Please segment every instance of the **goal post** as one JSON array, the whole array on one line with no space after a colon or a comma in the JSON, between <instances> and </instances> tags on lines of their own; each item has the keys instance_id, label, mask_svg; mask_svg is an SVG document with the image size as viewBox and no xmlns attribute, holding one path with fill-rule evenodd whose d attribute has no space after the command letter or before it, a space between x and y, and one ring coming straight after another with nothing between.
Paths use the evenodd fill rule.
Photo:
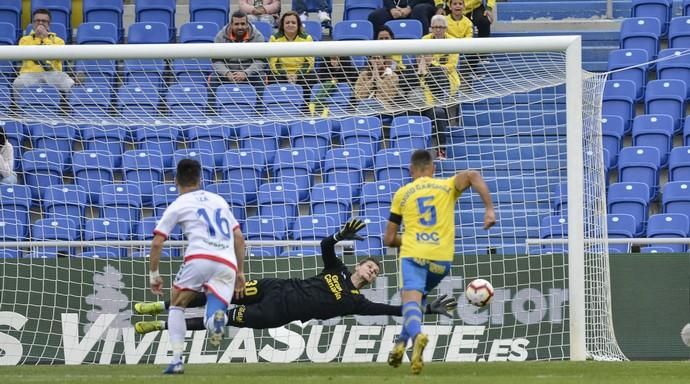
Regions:
<instances>
[{"instance_id":1,"label":"goal post","mask_svg":"<svg viewBox=\"0 0 690 384\"><path fill-rule=\"evenodd\" d=\"M166 363L169 358L167 331L136 336L131 324L144 318L133 313L133 302L153 299L146 284L147 245L158 217L174 197L174 165L180 158L193 157L202 163L204 186L227 199L248 240L247 278L305 278L320 273L319 241L352 217L364 218L366 239L337 250L348 266L369 255L382 259L383 273L374 286L361 292L374 301L399 304L396 254L381 242L393 192L409 180L409 154L420 147L436 153L436 176L448 177L470 167L482 171L497 206L498 224L488 232L481 229L483 204L471 190L462 195L456 209L456 259L451 274L430 296L449 294L462 301L452 320L427 315L423 325L433 341L424 358L429 361L602 360L625 360L616 342L612 321L606 228L604 151L601 142L601 100L605 75L582 71L580 36L552 36L522 38L400 40L299 43L102 45L19 47L0 47L0 65L7 61L16 73L5 74L0 90L12 103L0 108L0 123L15 151L17 185L0 185L0 339L9 340L0 364ZM294 323L272 330L233 329L218 351L204 344L204 331L189 332L186 356L189 362L384 361L400 328L400 318L349 316L329 320ZM21 60L64 60L66 73L79 81L64 95L46 84L13 90ZM258 59L265 67L259 84L216 82L212 60ZM315 57L314 75L294 82L269 76L271 58ZM482 310L462 303L464 288L472 278L486 278L497 288L494 302ZM181 261L182 233L175 232L160 269L169 283ZM564 240L557 250L527 242L536 238ZM565 232L554 233L542 224L555 217L565 223ZM347 80L327 72L338 62ZM387 68L373 76L378 56ZM360 81L367 70L371 78Z\"/></svg>"}]
</instances>

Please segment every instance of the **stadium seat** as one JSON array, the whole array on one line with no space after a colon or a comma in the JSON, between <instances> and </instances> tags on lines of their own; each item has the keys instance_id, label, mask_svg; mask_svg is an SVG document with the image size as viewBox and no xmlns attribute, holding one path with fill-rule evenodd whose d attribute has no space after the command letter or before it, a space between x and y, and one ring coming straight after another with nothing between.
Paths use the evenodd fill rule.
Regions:
<instances>
[{"instance_id":1,"label":"stadium seat","mask_svg":"<svg viewBox=\"0 0 690 384\"><path fill-rule=\"evenodd\" d=\"M217 30L224 27L229 21L230 5L227 0L189 0L189 6L190 22L200 22L215 23L217 26Z\"/></svg>"},{"instance_id":2,"label":"stadium seat","mask_svg":"<svg viewBox=\"0 0 690 384\"><path fill-rule=\"evenodd\" d=\"M335 23L333 31L333 40L339 41L344 40L373 40L374 34L373 26L368 20L349 20Z\"/></svg>"},{"instance_id":3,"label":"stadium seat","mask_svg":"<svg viewBox=\"0 0 690 384\"><path fill-rule=\"evenodd\" d=\"M257 193L257 202L259 206L259 216L272 216L285 217L290 223L298 214L299 192L296 184L292 183L265 183L260 186Z\"/></svg>"},{"instance_id":4,"label":"stadium seat","mask_svg":"<svg viewBox=\"0 0 690 384\"><path fill-rule=\"evenodd\" d=\"M400 116L394 118L391 124L390 134L394 147L399 149L408 150L425 149L430 147L431 133L431 119L424 116Z\"/></svg>"},{"instance_id":5,"label":"stadium seat","mask_svg":"<svg viewBox=\"0 0 690 384\"><path fill-rule=\"evenodd\" d=\"M250 196L247 196L245 191L244 184L239 181L233 181L229 182L220 182L206 185L204 189L209 192L215 193L223 198L229 205L234 216L239 222L243 222L245 219L246 207L247 203L254 203L256 199L255 192Z\"/></svg>"},{"instance_id":6,"label":"stadium seat","mask_svg":"<svg viewBox=\"0 0 690 384\"><path fill-rule=\"evenodd\" d=\"M690 48L690 17L686 16L679 16L671 19L669 26L668 37L668 47L678 49Z\"/></svg>"},{"instance_id":7,"label":"stadium seat","mask_svg":"<svg viewBox=\"0 0 690 384\"><path fill-rule=\"evenodd\" d=\"M271 171L274 181L279 182L287 182L297 184L300 195L300 201L306 201L309 197L309 192L313 183L313 173L320 168L320 159L316 149L308 148L285 148L277 151Z\"/></svg>"},{"instance_id":8,"label":"stadium seat","mask_svg":"<svg viewBox=\"0 0 690 384\"><path fill-rule=\"evenodd\" d=\"M76 220L69 218L48 218L44 219L40 219L34 222L31 227L31 237L33 241L76 241L80 239L80 232L81 228ZM57 246L55 247L45 247L41 248L41 253L57 255L58 254L72 255L75 249L64 246Z\"/></svg>"},{"instance_id":9,"label":"stadium seat","mask_svg":"<svg viewBox=\"0 0 690 384\"><path fill-rule=\"evenodd\" d=\"M323 38L322 25L320 22L312 20L307 20L303 22L303 26L304 30L307 34L311 36L313 41L321 41Z\"/></svg>"},{"instance_id":10,"label":"stadium seat","mask_svg":"<svg viewBox=\"0 0 690 384\"><path fill-rule=\"evenodd\" d=\"M208 78L213 71L211 60L207 58L191 58L187 59L174 59L172 63L172 71L178 84L183 84L204 85L208 83Z\"/></svg>"},{"instance_id":11,"label":"stadium seat","mask_svg":"<svg viewBox=\"0 0 690 384\"><path fill-rule=\"evenodd\" d=\"M286 240L288 236L288 222L285 217L263 216L253 216L246 219L243 232L247 240L261 240L265 241L276 240ZM261 249L269 251L271 256L275 256L282 252L282 247L267 247L261 247Z\"/></svg>"},{"instance_id":12,"label":"stadium seat","mask_svg":"<svg viewBox=\"0 0 690 384\"><path fill-rule=\"evenodd\" d=\"M646 51L648 56L652 60L656 58L659 50L659 44L661 32L661 27L657 19L646 17L639 17L635 18L624 19L621 24L620 49L642 49Z\"/></svg>"},{"instance_id":13,"label":"stadium seat","mask_svg":"<svg viewBox=\"0 0 690 384\"><path fill-rule=\"evenodd\" d=\"M291 143L291 147L296 148L312 148L318 150L320 160L324 158L327 151L330 147L331 139L331 120L321 119L323 120L298 120L290 124L289 129Z\"/></svg>"},{"instance_id":14,"label":"stadium seat","mask_svg":"<svg viewBox=\"0 0 690 384\"><path fill-rule=\"evenodd\" d=\"M145 88L153 88L157 90L162 91L165 85L164 76L166 69L166 62L162 59L126 59L124 62L125 85L136 85Z\"/></svg>"},{"instance_id":15,"label":"stadium seat","mask_svg":"<svg viewBox=\"0 0 690 384\"><path fill-rule=\"evenodd\" d=\"M359 234L365 239L363 240L356 240L354 247L355 255L363 257L381 257L386 255L387 248L383 244L383 237L388 221L387 217L370 216L364 216L360 218L366 225Z\"/></svg>"},{"instance_id":16,"label":"stadium seat","mask_svg":"<svg viewBox=\"0 0 690 384\"><path fill-rule=\"evenodd\" d=\"M74 141L77 135L75 126L52 123L39 123L26 125L32 140L32 149L39 150L51 151L59 153L66 167L71 163L72 147Z\"/></svg>"},{"instance_id":17,"label":"stadium seat","mask_svg":"<svg viewBox=\"0 0 690 384\"><path fill-rule=\"evenodd\" d=\"M150 258L150 250L140 250L138 251L133 251L131 255L132 259L146 259ZM166 250L165 249L161 251L161 259L167 259L171 258L171 257L170 253Z\"/></svg>"},{"instance_id":18,"label":"stadium seat","mask_svg":"<svg viewBox=\"0 0 690 384\"><path fill-rule=\"evenodd\" d=\"M118 31L118 42L121 43L124 41L124 34L123 21L124 5L122 0L83 0L83 18L84 22L95 23L110 23L115 25Z\"/></svg>"},{"instance_id":19,"label":"stadium seat","mask_svg":"<svg viewBox=\"0 0 690 384\"><path fill-rule=\"evenodd\" d=\"M153 187L153 194L152 205L154 209L154 216L162 216L165 209L179 196L178 187L174 184L160 184Z\"/></svg>"},{"instance_id":20,"label":"stadium seat","mask_svg":"<svg viewBox=\"0 0 690 384\"><path fill-rule=\"evenodd\" d=\"M27 226L23 223L17 220L11 220L0 217L0 242L4 242L25 241L27 236Z\"/></svg>"},{"instance_id":21,"label":"stadium seat","mask_svg":"<svg viewBox=\"0 0 690 384\"><path fill-rule=\"evenodd\" d=\"M567 206L568 196L567 183L563 182L565 183L556 184L553 189L550 195L550 204L553 214L556 216L562 215L563 216L567 216Z\"/></svg>"},{"instance_id":22,"label":"stadium seat","mask_svg":"<svg viewBox=\"0 0 690 384\"><path fill-rule=\"evenodd\" d=\"M30 221L30 210L32 203L31 189L27 186L23 185L0 185L0 220L8 222L16 221L25 227L25 234L27 232Z\"/></svg>"},{"instance_id":23,"label":"stadium seat","mask_svg":"<svg viewBox=\"0 0 690 384\"><path fill-rule=\"evenodd\" d=\"M161 44L170 42L169 32L166 24L159 22L135 22L130 25L128 29L127 40L127 44Z\"/></svg>"},{"instance_id":24,"label":"stadium seat","mask_svg":"<svg viewBox=\"0 0 690 384\"><path fill-rule=\"evenodd\" d=\"M683 134L683 145L686 146L690 146L690 116L687 116L684 123Z\"/></svg>"},{"instance_id":25,"label":"stadium seat","mask_svg":"<svg viewBox=\"0 0 690 384\"><path fill-rule=\"evenodd\" d=\"M662 49L659 54L659 60L656 64L657 72L657 79L664 80L668 80L672 79L681 80L686 84L686 97L690 97L690 87L687 86L690 82L690 56L689 54L678 49Z\"/></svg>"},{"instance_id":26,"label":"stadium seat","mask_svg":"<svg viewBox=\"0 0 690 384\"><path fill-rule=\"evenodd\" d=\"M321 254L319 247L300 246L295 247L291 247L280 253L277 257L284 258L299 258L301 259L305 257L316 256L322 255Z\"/></svg>"},{"instance_id":27,"label":"stadium seat","mask_svg":"<svg viewBox=\"0 0 690 384\"><path fill-rule=\"evenodd\" d=\"M143 219L137 223L137 227L133 233L134 237L140 240L151 240L154 236L154 231L159 222L161 218L160 216L150 216ZM173 229L171 233L167 234L169 240L183 240L184 238L183 234L178 224ZM174 255L178 253L176 248L172 253Z\"/></svg>"},{"instance_id":28,"label":"stadium seat","mask_svg":"<svg viewBox=\"0 0 690 384\"><path fill-rule=\"evenodd\" d=\"M98 60L76 60L75 66L75 70L82 78L82 83L84 86L88 86L92 84L100 85L104 85L110 88L111 92L114 88L114 82L116 71L116 64L115 60L107 59L100 59Z\"/></svg>"},{"instance_id":29,"label":"stadium seat","mask_svg":"<svg viewBox=\"0 0 690 384\"><path fill-rule=\"evenodd\" d=\"M690 16L690 0L683 0L682 5L682 15L685 16Z\"/></svg>"},{"instance_id":30,"label":"stadium seat","mask_svg":"<svg viewBox=\"0 0 690 384\"><path fill-rule=\"evenodd\" d=\"M647 146L657 148L660 154L660 163L661 167L666 167L673 140L673 120L671 116L667 115L641 115L634 118L632 132L633 146Z\"/></svg>"},{"instance_id":31,"label":"stadium seat","mask_svg":"<svg viewBox=\"0 0 690 384\"><path fill-rule=\"evenodd\" d=\"M173 125L147 125L143 126L136 126L132 127L132 136L136 144L136 150L151 152L162 154L164 165L166 169L172 169L177 166L173 162L173 156L177 146L177 141L179 134L178 127Z\"/></svg>"},{"instance_id":32,"label":"stadium seat","mask_svg":"<svg viewBox=\"0 0 690 384\"><path fill-rule=\"evenodd\" d=\"M54 185L46 187L42 190L42 207L45 218L71 218L78 222L84 219L86 206L88 202L88 197L84 188L75 184L64 184L62 185Z\"/></svg>"},{"instance_id":33,"label":"stadium seat","mask_svg":"<svg viewBox=\"0 0 690 384\"><path fill-rule=\"evenodd\" d=\"M243 184L243 194L246 202L253 202L256 198L256 194L261 183L266 178L266 155L261 151L253 151L233 150L225 153L222 169L223 171L223 180L226 182L235 182Z\"/></svg>"},{"instance_id":34,"label":"stadium seat","mask_svg":"<svg viewBox=\"0 0 690 384\"><path fill-rule=\"evenodd\" d=\"M216 89L216 112L225 119L235 119L239 121L250 121L257 118L257 95L256 91L252 85L243 83L239 84L223 84Z\"/></svg>"},{"instance_id":35,"label":"stadium seat","mask_svg":"<svg viewBox=\"0 0 690 384\"><path fill-rule=\"evenodd\" d=\"M213 43L216 35L221 27L218 27L214 22L191 22L183 24L180 28L180 32L179 43Z\"/></svg>"},{"instance_id":36,"label":"stadium seat","mask_svg":"<svg viewBox=\"0 0 690 384\"><path fill-rule=\"evenodd\" d=\"M350 103L352 96L352 89L348 82L338 82L336 87L329 90L327 96L322 93L325 84L319 83L312 87L310 102L316 105L316 103L328 108L329 116L339 117L340 116L351 115L352 109ZM337 124L339 121L335 119L334 124Z\"/></svg>"},{"instance_id":37,"label":"stadium seat","mask_svg":"<svg viewBox=\"0 0 690 384\"><path fill-rule=\"evenodd\" d=\"M608 70L612 72L608 75L610 80L628 80L634 82L636 91L635 96L636 101L642 100L644 96L644 91L647 81L647 75L649 68L649 54L644 49L617 49L609 52L608 61Z\"/></svg>"},{"instance_id":38,"label":"stadium seat","mask_svg":"<svg viewBox=\"0 0 690 384\"><path fill-rule=\"evenodd\" d=\"M60 24L64 25L67 32L66 38L63 38L66 44L70 44L72 40L72 28L71 24L72 8L72 0L31 0L31 10L32 14L37 9L46 9L50 10L51 28L52 31L55 24Z\"/></svg>"},{"instance_id":39,"label":"stadium seat","mask_svg":"<svg viewBox=\"0 0 690 384\"><path fill-rule=\"evenodd\" d=\"M673 148L669 156L669 166L668 181L690 181L690 145L685 147L679 147Z\"/></svg>"},{"instance_id":40,"label":"stadium seat","mask_svg":"<svg viewBox=\"0 0 690 384\"><path fill-rule=\"evenodd\" d=\"M560 239L567 238L568 228L567 218L563 216L549 216L543 218L542 221L539 232L540 239ZM567 244L552 244L542 245L542 251L549 253L567 253Z\"/></svg>"},{"instance_id":41,"label":"stadium seat","mask_svg":"<svg viewBox=\"0 0 690 384\"><path fill-rule=\"evenodd\" d=\"M18 90L18 99L17 104L22 114L29 119L34 119L37 115L45 119L52 118L57 119L61 113L60 103L61 97L59 90L53 86L42 84L44 85L26 87Z\"/></svg>"},{"instance_id":42,"label":"stadium seat","mask_svg":"<svg viewBox=\"0 0 690 384\"><path fill-rule=\"evenodd\" d=\"M102 22L98 23L94 22L90 23L81 23L77 29L76 42L78 44L117 44L119 39L118 31L116 25L110 23Z\"/></svg>"},{"instance_id":43,"label":"stadium seat","mask_svg":"<svg viewBox=\"0 0 690 384\"><path fill-rule=\"evenodd\" d=\"M275 154L279 147L279 142L281 135L281 129L276 123L260 121L241 126L239 133L240 145L241 149L248 152L253 152L257 151L265 153L266 164L271 164L274 162Z\"/></svg>"},{"instance_id":44,"label":"stadium seat","mask_svg":"<svg viewBox=\"0 0 690 384\"><path fill-rule=\"evenodd\" d=\"M25 125L23 123L16 121L4 121L0 123L0 127L4 132L6 138L13 147L14 157L16 159L20 159L22 155L23 140L28 137L28 132ZM21 171L21 161L14 161L14 171Z\"/></svg>"},{"instance_id":45,"label":"stadium seat","mask_svg":"<svg viewBox=\"0 0 690 384\"><path fill-rule=\"evenodd\" d=\"M83 237L85 241L125 241L131 239L131 229L130 222L122 220L114 220L107 218L94 218L86 221ZM91 257L96 255L101 256L101 255L117 257L127 257L127 248L120 246L93 246L85 248L85 252L91 252Z\"/></svg>"},{"instance_id":46,"label":"stadium seat","mask_svg":"<svg viewBox=\"0 0 690 384\"><path fill-rule=\"evenodd\" d=\"M602 115L613 116L618 116L623 119L624 127L624 133L629 133L631 129L631 125L635 110L634 108L635 102L635 85L632 81L626 80L610 80L605 82L602 103Z\"/></svg>"},{"instance_id":47,"label":"stadium seat","mask_svg":"<svg viewBox=\"0 0 690 384\"><path fill-rule=\"evenodd\" d=\"M690 219L684 214L670 214L656 214L649 217L647 228L647 238L653 238L657 237L666 238L687 238L690 231ZM671 248L675 252L684 252L688 249L686 244L666 244L663 246Z\"/></svg>"},{"instance_id":48,"label":"stadium seat","mask_svg":"<svg viewBox=\"0 0 690 384\"><path fill-rule=\"evenodd\" d=\"M619 116L607 115L602 117L601 121L602 125L602 137L603 147L609 152L609 160L607 168L615 167L617 164L618 153L622 147L622 141L624 133L624 124L623 119Z\"/></svg>"},{"instance_id":49,"label":"stadium seat","mask_svg":"<svg viewBox=\"0 0 690 384\"><path fill-rule=\"evenodd\" d=\"M340 226L346 222L352 215L352 189L349 185L341 184L322 183L312 186L310 197L311 211L312 215L322 215L334 218L336 226Z\"/></svg>"},{"instance_id":50,"label":"stadium seat","mask_svg":"<svg viewBox=\"0 0 690 384\"><path fill-rule=\"evenodd\" d=\"M681 181L667 182L663 187L662 200L663 213L673 214L671 213L683 214L690 217L690 181L685 182Z\"/></svg>"},{"instance_id":51,"label":"stadium seat","mask_svg":"<svg viewBox=\"0 0 690 384\"><path fill-rule=\"evenodd\" d=\"M14 42L18 41L22 35L21 19L22 15L22 0L7 0L0 2L0 22L8 23L14 26L15 33Z\"/></svg>"},{"instance_id":52,"label":"stadium seat","mask_svg":"<svg viewBox=\"0 0 690 384\"><path fill-rule=\"evenodd\" d=\"M350 186L352 190L352 196L357 198L360 194L360 190L363 180L365 165L365 160L363 151L356 148L340 148L338 149L332 149L328 151L325 158L323 172L324 174L323 179L325 183L329 183L342 184Z\"/></svg>"},{"instance_id":53,"label":"stadium seat","mask_svg":"<svg viewBox=\"0 0 690 384\"><path fill-rule=\"evenodd\" d=\"M101 119L108 114L111 108L112 90L111 84L90 82L85 85L73 86L70 91L69 98L69 104L72 118L76 120Z\"/></svg>"},{"instance_id":54,"label":"stadium seat","mask_svg":"<svg viewBox=\"0 0 690 384\"><path fill-rule=\"evenodd\" d=\"M101 213L100 217L107 218L113 220L124 220L130 222L138 222L140 218L140 209L142 206L142 199L140 190L138 185L128 183L123 184L109 184L103 185L100 199Z\"/></svg>"},{"instance_id":55,"label":"stadium seat","mask_svg":"<svg viewBox=\"0 0 690 384\"><path fill-rule=\"evenodd\" d=\"M666 114L671 116L674 120L674 132L680 132L681 126L681 121L685 116L685 111L686 105L685 100L687 92L685 82L680 80L671 79L669 80L653 80L648 82L645 93L645 114Z\"/></svg>"},{"instance_id":56,"label":"stadium seat","mask_svg":"<svg viewBox=\"0 0 690 384\"><path fill-rule=\"evenodd\" d=\"M189 158L197 161L201 164L202 170L202 185L210 183L214 183L216 179L215 174L215 155L212 153L195 149L181 149L173 152L173 164L172 162L173 173L176 173L176 167L180 160Z\"/></svg>"},{"instance_id":57,"label":"stadium seat","mask_svg":"<svg viewBox=\"0 0 690 384\"><path fill-rule=\"evenodd\" d=\"M636 224L635 217L629 214L619 213L621 214L607 214L607 234L609 238L632 238L635 236L636 228ZM614 249L621 253L630 253L631 250L630 243L626 244L609 244L609 249Z\"/></svg>"},{"instance_id":58,"label":"stadium seat","mask_svg":"<svg viewBox=\"0 0 690 384\"><path fill-rule=\"evenodd\" d=\"M368 167L372 165L374 155L380 148L383 132L383 127L380 118L376 116L354 116L343 119L340 123L340 140L341 144L349 148L355 147L361 149L364 153L367 160L364 165Z\"/></svg>"},{"instance_id":59,"label":"stadium seat","mask_svg":"<svg viewBox=\"0 0 690 384\"><path fill-rule=\"evenodd\" d=\"M400 20L391 20L386 22L385 25L391 28L394 34L396 40L401 39L421 39L423 35L423 27L420 21L413 19L402 19Z\"/></svg>"},{"instance_id":60,"label":"stadium seat","mask_svg":"<svg viewBox=\"0 0 690 384\"><path fill-rule=\"evenodd\" d=\"M15 45L17 42L15 25L8 23L4 22L0 22L0 45Z\"/></svg>"},{"instance_id":61,"label":"stadium seat","mask_svg":"<svg viewBox=\"0 0 690 384\"><path fill-rule=\"evenodd\" d=\"M332 217L321 215L305 215L297 218L294 223L292 228L291 235L292 239L297 240L320 240L334 233L338 227L335 221Z\"/></svg>"},{"instance_id":62,"label":"stadium seat","mask_svg":"<svg viewBox=\"0 0 690 384\"><path fill-rule=\"evenodd\" d=\"M637 182L615 183L610 185L607 194L608 212L612 214L631 214L635 219L635 230L634 235L637 236L643 235L648 215L648 207L650 199L649 185Z\"/></svg>"},{"instance_id":63,"label":"stadium seat","mask_svg":"<svg viewBox=\"0 0 690 384\"><path fill-rule=\"evenodd\" d=\"M394 193L400 188L401 184L389 181L380 181L378 182L367 182L363 184L359 201L360 207L360 215L364 217L379 217L388 218L390 213L390 208Z\"/></svg>"},{"instance_id":64,"label":"stadium seat","mask_svg":"<svg viewBox=\"0 0 690 384\"><path fill-rule=\"evenodd\" d=\"M108 152L102 151L82 151L73 153L72 162L72 168L74 176L75 184L83 188L86 193L91 204L94 205L98 204L103 185L113 183L114 176L113 172L114 164L114 158Z\"/></svg>"},{"instance_id":65,"label":"stadium seat","mask_svg":"<svg viewBox=\"0 0 690 384\"><path fill-rule=\"evenodd\" d=\"M138 119L147 118L153 118L158 116L158 105L160 101L160 96L158 90L154 88L141 86L136 84L130 85L124 84L118 91L117 100L117 109L124 118Z\"/></svg>"},{"instance_id":66,"label":"stadium seat","mask_svg":"<svg viewBox=\"0 0 690 384\"><path fill-rule=\"evenodd\" d=\"M229 137L229 130L224 127L210 126L192 126L185 130L185 136L189 141L192 148L204 153L209 153L213 155L213 166L219 166L223 164L223 160L227 149L226 138Z\"/></svg>"},{"instance_id":67,"label":"stadium seat","mask_svg":"<svg viewBox=\"0 0 690 384\"><path fill-rule=\"evenodd\" d=\"M263 21L258 20L254 22L252 22L252 24L263 36L265 41L268 42L273 34L273 27L270 23Z\"/></svg>"},{"instance_id":68,"label":"stadium seat","mask_svg":"<svg viewBox=\"0 0 690 384\"><path fill-rule=\"evenodd\" d=\"M673 248L666 246L648 246L646 247L640 247L639 253L645 254L646 253L654 254L657 253L672 253L674 252Z\"/></svg>"},{"instance_id":69,"label":"stadium seat","mask_svg":"<svg viewBox=\"0 0 690 384\"><path fill-rule=\"evenodd\" d=\"M63 157L60 152L41 150L31 150L23 153L22 160L23 177L24 181L31 189L32 195L34 199L38 199L41 195L41 189L54 185L58 185L62 184L62 177L65 166Z\"/></svg>"},{"instance_id":70,"label":"stadium seat","mask_svg":"<svg viewBox=\"0 0 690 384\"><path fill-rule=\"evenodd\" d=\"M368 17L371 12L379 8L383 8L383 0L345 0L344 9L344 15L343 20L368 20Z\"/></svg>"},{"instance_id":71,"label":"stadium seat","mask_svg":"<svg viewBox=\"0 0 690 384\"><path fill-rule=\"evenodd\" d=\"M163 183L165 170L163 158L160 152L149 151L131 150L124 153L122 163L124 178L126 182L138 185L141 194L142 202L147 205L152 202L154 186Z\"/></svg>"},{"instance_id":72,"label":"stadium seat","mask_svg":"<svg viewBox=\"0 0 690 384\"><path fill-rule=\"evenodd\" d=\"M162 42L175 42L176 36L176 27L175 23L176 9L176 0L135 0L135 19L136 23L162 23L166 29L167 40Z\"/></svg>"},{"instance_id":73,"label":"stadium seat","mask_svg":"<svg viewBox=\"0 0 690 384\"><path fill-rule=\"evenodd\" d=\"M262 99L265 107L264 116L268 119L282 119L286 118L291 119L302 114L302 110L304 106L303 90L301 86L288 83L269 84L264 90Z\"/></svg>"},{"instance_id":74,"label":"stadium seat","mask_svg":"<svg viewBox=\"0 0 690 384\"><path fill-rule=\"evenodd\" d=\"M181 123L184 122L188 123L197 121L201 123L207 121L208 92L207 87L203 84L177 84L168 88L166 100L169 112L169 118Z\"/></svg>"},{"instance_id":75,"label":"stadium seat","mask_svg":"<svg viewBox=\"0 0 690 384\"><path fill-rule=\"evenodd\" d=\"M410 159L413 152L412 150L400 150L393 148L379 151L375 156L374 163L374 167L375 177L377 181L388 181L402 184L403 185L411 180L409 170Z\"/></svg>"},{"instance_id":76,"label":"stadium seat","mask_svg":"<svg viewBox=\"0 0 690 384\"><path fill-rule=\"evenodd\" d=\"M660 153L656 147L624 147L619 154L618 169L618 182L642 182L648 185L650 189L649 199L654 199L657 195L659 183Z\"/></svg>"},{"instance_id":77,"label":"stadium seat","mask_svg":"<svg viewBox=\"0 0 690 384\"><path fill-rule=\"evenodd\" d=\"M124 145L128 132L124 127L108 125L95 125L91 126L85 126L81 128L81 137L84 150L93 151L101 151L107 153L112 159L113 167L117 168L121 167L121 157L124 150Z\"/></svg>"},{"instance_id":78,"label":"stadium seat","mask_svg":"<svg viewBox=\"0 0 690 384\"><path fill-rule=\"evenodd\" d=\"M668 31L668 27L672 13L672 5L670 0L632 0L631 16L634 18L644 17L649 18L654 18L658 20L661 34L665 36Z\"/></svg>"}]
</instances>

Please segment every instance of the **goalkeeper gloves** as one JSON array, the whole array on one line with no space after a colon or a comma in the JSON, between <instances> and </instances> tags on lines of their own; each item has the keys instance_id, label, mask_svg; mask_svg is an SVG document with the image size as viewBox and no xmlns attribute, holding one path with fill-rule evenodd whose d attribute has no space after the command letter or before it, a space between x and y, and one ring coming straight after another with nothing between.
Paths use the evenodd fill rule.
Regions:
<instances>
[{"instance_id":1,"label":"goalkeeper gloves","mask_svg":"<svg viewBox=\"0 0 690 384\"><path fill-rule=\"evenodd\" d=\"M362 220L358 219L353 219L344 224L340 231L333 235L336 241L347 240L363 240L364 238L358 235L357 236L357 232L364 228L366 225Z\"/></svg>"},{"instance_id":2,"label":"goalkeeper gloves","mask_svg":"<svg viewBox=\"0 0 690 384\"><path fill-rule=\"evenodd\" d=\"M427 305L425 313L429 314L433 313L449 317L452 317L451 311L452 311L456 308L458 304L455 298L449 296L444 294L438 297L432 302Z\"/></svg>"}]
</instances>

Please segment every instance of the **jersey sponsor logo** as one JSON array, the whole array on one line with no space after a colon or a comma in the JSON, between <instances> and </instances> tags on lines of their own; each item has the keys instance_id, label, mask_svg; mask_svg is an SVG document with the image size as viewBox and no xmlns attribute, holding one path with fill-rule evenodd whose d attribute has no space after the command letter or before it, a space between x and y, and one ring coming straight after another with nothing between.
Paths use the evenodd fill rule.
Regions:
<instances>
[{"instance_id":1,"label":"jersey sponsor logo","mask_svg":"<svg viewBox=\"0 0 690 384\"><path fill-rule=\"evenodd\" d=\"M246 310L246 306L244 305L239 305L233 312L233 318L234 322L239 323L244 323L244 314Z\"/></svg>"},{"instance_id":2,"label":"jersey sponsor logo","mask_svg":"<svg viewBox=\"0 0 690 384\"><path fill-rule=\"evenodd\" d=\"M438 232L434 231L435 232L417 232L416 235L416 239L418 243L430 244L435 245L439 245L440 243L440 236Z\"/></svg>"},{"instance_id":3,"label":"jersey sponsor logo","mask_svg":"<svg viewBox=\"0 0 690 384\"><path fill-rule=\"evenodd\" d=\"M342 297L342 292L343 290L339 282L337 275L333 274L325 274L324 278L330 290L333 294L334 295L336 300L340 300Z\"/></svg>"}]
</instances>

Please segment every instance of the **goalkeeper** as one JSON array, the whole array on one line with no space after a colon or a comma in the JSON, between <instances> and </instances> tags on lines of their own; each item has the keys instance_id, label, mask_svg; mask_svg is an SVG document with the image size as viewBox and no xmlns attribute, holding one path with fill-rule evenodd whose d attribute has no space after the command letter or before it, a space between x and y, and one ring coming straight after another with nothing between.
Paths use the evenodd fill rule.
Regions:
<instances>
[{"instance_id":1,"label":"goalkeeper","mask_svg":"<svg viewBox=\"0 0 690 384\"><path fill-rule=\"evenodd\" d=\"M262 329L279 327L296 320L326 319L347 315L381 315L402 316L402 307L369 301L358 290L374 282L380 271L380 264L376 259L368 257L360 261L351 273L335 253L335 244L342 240L359 240L364 239L357 234L366 224L360 220L354 219L344 225L341 230L321 241L322 256L324 268L318 275L305 279L291 279L269 278L247 281L242 295L236 295L233 301L237 306L228 310L228 326ZM426 307L426 313L433 313L451 316L450 312L458 305L455 299L444 296L439 297ZM134 308L137 313L155 315L168 309L169 302L142 302L135 304ZM143 321L135 324L135 331L141 334L166 329L167 324L163 321ZM202 317L186 319L188 330L205 330ZM206 297L200 293L188 306L192 307L205 305Z\"/></svg>"}]
</instances>

